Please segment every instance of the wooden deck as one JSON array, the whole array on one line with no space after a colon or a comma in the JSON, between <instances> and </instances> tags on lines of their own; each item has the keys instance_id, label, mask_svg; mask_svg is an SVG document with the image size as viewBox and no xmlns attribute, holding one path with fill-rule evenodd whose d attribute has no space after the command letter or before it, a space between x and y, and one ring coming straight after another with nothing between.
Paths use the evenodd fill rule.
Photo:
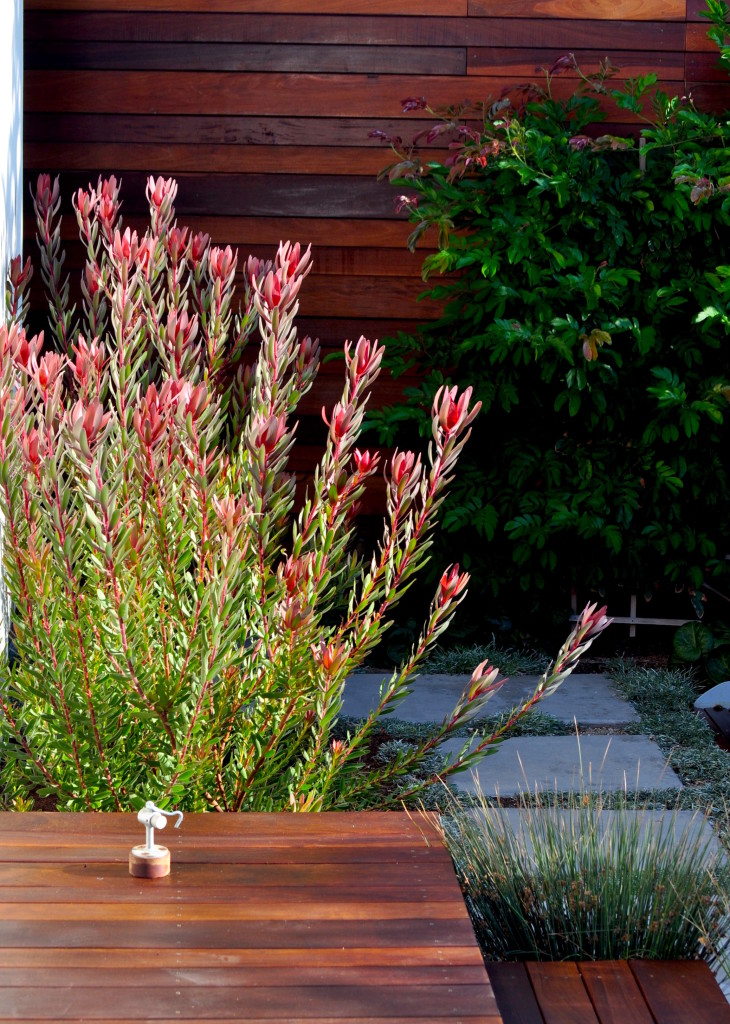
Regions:
<instances>
[{"instance_id":1,"label":"wooden deck","mask_svg":"<svg viewBox=\"0 0 730 1024\"><path fill-rule=\"evenodd\" d=\"M730 1008L707 965L698 961L615 961L575 963L491 963L488 969L504 1024L730 1024Z\"/></svg>"},{"instance_id":2,"label":"wooden deck","mask_svg":"<svg viewBox=\"0 0 730 1024\"><path fill-rule=\"evenodd\" d=\"M144 838L134 815L16 814L0 814L0 1021L79 1021L124 1024L134 1021L271 1021L364 1024L461 1021L465 1024L500 1024L500 1017L448 855L436 837L428 847L418 827L404 814L238 815L189 815L178 832L169 827L158 837L172 852L172 873L167 879L143 882L128 875L128 850Z\"/></svg>"}]
</instances>

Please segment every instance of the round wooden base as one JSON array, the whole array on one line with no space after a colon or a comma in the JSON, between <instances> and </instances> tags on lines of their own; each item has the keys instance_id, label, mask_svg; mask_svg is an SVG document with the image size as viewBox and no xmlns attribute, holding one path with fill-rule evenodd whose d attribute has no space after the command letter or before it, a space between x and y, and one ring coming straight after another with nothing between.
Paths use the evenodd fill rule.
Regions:
<instances>
[{"instance_id":1,"label":"round wooden base","mask_svg":"<svg viewBox=\"0 0 730 1024\"><path fill-rule=\"evenodd\" d=\"M152 879L166 877L170 872L170 853L166 847L156 846L149 852L145 846L136 846L131 849L129 856L129 870L131 875L135 877Z\"/></svg>"}]
</instances>

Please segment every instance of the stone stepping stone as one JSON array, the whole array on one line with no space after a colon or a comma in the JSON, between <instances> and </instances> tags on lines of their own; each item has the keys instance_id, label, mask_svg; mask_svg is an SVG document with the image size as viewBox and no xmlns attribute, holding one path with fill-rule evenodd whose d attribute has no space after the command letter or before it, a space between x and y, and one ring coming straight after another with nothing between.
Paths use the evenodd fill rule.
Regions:
<instances>
[{"instance_id":1,"label":"stone stepping stone","mask_svg":"<svg viewBox=\"0 0 730 1024\"><path fill-rule=\"evenodd\" d=\"M493 754L487 756L476 769L476 775L485 796L513 797L527 790L578 791L583 783L584 789L627 792L665 790L681 788L682 784L655 742L646 736L606 735L581 735L579 745L576 736L521 737L505 740ZM472 771L451 776L450 780L461 792L474 793L478 787ZM439 749L444 754L459 752L463 740L447 740Z\"/></svg>"},{"instance_id":2,"label":"stone stepping stone","mask_svg":"<svg viewBox=\"0 0 730 1024\"><path fill-rule=\"evenodd\" d=\"M568 725L576 721L582 727L624 726L637 722L639 717L632 704L619 695L613 683L605 675L574 673L554 693L540 702L534 710L554 717ZM419 723L442 721L451 711L469 681L469 675L426 674L419 677L412 683L412 691L392 714L392 718ZM357 718L365 717L376 704L383 674L363 673L352 676L346 681L342 714ZM538 682L539 676L517 676L510 679L488 702L478 718L507 712L533 692Z\"/></svg>"}]
</instances>

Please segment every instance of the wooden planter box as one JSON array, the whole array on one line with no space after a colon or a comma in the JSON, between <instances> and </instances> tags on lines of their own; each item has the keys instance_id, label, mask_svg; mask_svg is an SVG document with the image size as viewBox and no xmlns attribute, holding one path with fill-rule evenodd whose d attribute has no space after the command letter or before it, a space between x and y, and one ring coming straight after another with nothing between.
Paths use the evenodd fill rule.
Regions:
<instances>
[{"instance_id":1,"label":"wooden planter box","mask_svg":"<svg viewBox=\"0 0 730 1024\"><path fill-rule=\"evenodd\" d=\"M730 1020L730 1007L707 965L699 961L658 961L636 960L569 963L496 963L488 965L488 972L504 1024L727 1024Z\"/></svg>"}]
</instances>

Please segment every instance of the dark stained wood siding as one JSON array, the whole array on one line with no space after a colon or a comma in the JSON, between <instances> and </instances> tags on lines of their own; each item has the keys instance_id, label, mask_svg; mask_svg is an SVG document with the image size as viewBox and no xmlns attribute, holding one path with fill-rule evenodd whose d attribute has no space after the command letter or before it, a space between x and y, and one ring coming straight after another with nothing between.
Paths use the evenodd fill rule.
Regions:
<instances>
[{"instance_id":1,"label":"dark stained wood siding","mask_svg":"<svg viewBox=\"0 0 730 1024\"><path fill-rule=\"evenodd\" d=\"M407 223L395 214L394 189L375 179L390 153L367 134L377 128L409 138L423 114L402 116L401 99L422 94L434 105L498 96L504 87L535 77L535 68L573 50L588 69L609 54L625 77L656 69L669 93L691 90L701 103L725 103L727 76L719 71L699 13L702 0L25 0L25 170L30 181L42 170L61 172L64 194L104 173L122 174L125 215L132 221L144 211L143 184L147 173L173 175L179 180L179 220L211 233L215 242L269 256L279 239L290 237L316 246L315 269L302 291L302 327L320 334L326 349L361 333L377 338L434 315L435 306L418 302L421 255L406 252ZM335 391L324 378L307 405L312 413ZM384 382L378 397L383 401L400 392ZM555 89L569 92L574 82L561 77ZM628 121L613 130L637 128Z\"/></svg>"}]
</instances>

